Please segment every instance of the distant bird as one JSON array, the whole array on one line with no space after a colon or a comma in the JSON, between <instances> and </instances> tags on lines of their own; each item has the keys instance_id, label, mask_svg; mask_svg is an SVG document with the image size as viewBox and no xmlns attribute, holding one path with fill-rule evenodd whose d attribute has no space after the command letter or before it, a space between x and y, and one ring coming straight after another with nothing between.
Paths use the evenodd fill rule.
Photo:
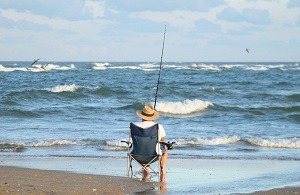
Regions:
<instances>
[{"instance_id":1,"label":"distant bird","mask_svg":"<svg viewBox=\"0 0 300 195\"><path fill-rule=\"evenodd\" d=\"M250 53L249 52L249 49L247 48L246 47L246 52Z\"/></svg>"},{"instance_id":2,"label":"distant bird","mask_svg":"<svg viewBox=\"0 0 300 195\"><path fill-rule=\"evenodd\" d=\"M34 60L31 65L32 66L33 65L40 60L40 58L38 59L34 59Z\"/></svg>"}]
</instances>

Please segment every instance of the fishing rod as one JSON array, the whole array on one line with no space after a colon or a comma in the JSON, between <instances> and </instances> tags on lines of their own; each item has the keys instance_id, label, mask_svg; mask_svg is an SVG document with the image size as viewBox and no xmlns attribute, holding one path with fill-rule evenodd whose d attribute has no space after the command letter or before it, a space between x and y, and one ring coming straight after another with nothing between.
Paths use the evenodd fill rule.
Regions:
<instances>
[{"instance_id":1,"label":"fishing rod","mask_svg":"<svg viewBox=\"0 0 300 195\"><path fill-rule=\"evenodd\" d=\"M155 109L157 101L159 85L160 81L160 77L162 68L162 62L164 49L165 39L166 30L166 26L165 24L164 36L162 48L161 57L160 66L158 74L158 79L157 84L155 97L154 108Z\"/></svg>"}]
</instances>

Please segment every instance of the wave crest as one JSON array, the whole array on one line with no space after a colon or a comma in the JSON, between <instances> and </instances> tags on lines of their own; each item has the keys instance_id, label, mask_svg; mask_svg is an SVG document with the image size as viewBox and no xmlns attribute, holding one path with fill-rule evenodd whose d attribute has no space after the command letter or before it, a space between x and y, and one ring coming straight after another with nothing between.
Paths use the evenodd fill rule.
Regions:
<instances>
[{"instance_id":1,"label":"wave crest","mask_svg":"<svg viewBox=\"0 0 300 195\"><path fill-rule=\"evenodd\" d=\"M2 145L3 146L9 147L7 146L13 147L11 146L18 147L44 147L61 146L79 145L85 145L85 143L78 142L69 140L61 139L63 140L54 140L42 141L24 142L0 142L0 149Z\"/></svg>"},{"instance_id":2,"label":"wave crest","mask_svg":"<svg viewBox=\"0 0 300 195\"><path fill-rule=\"evenodd\" d=\"M244 140L252 145L264 147L277 148L300 148L300 138L284 139L272 139L254 138L248 138Z\"/></svg>"},{"instance_id":3,"label":"wave crest","mask_svg":"<svg viewBox=\"0 0 300 195\"><path fill-rule=\"evenodd\" d=\"M106 62L104 63L93 63L93 65L92 69L97 70L106 70L107 68L110 64Z\"/></svg>"},{"instance_id":4,"label":"wave crest","mask_svg":"<svg viewBox=\"0 0 300 195\"><path fill-rule=\"evenodd\" d=\"M70 85L60 85L49 89L49 88L45 90L56 93L65 92L73 92L77 90L77 89L82 87L83 86L78 86L74 84Z\"/></svg>"},{"instance_id":5,"label":"wave crest","mask_svg":"<svg viewBox=\"0 0 300 195\"><path fill-rule=\"evenodd\" d=\"M236 143L240 141L240 137L236 136L230 136L232 137L224 136L226 137L221 137L211 138L203 137L197 138L183 139L171 140L177 143L175 144L177 145L216 145L231 144Z\"/></svg>"},{"instance_id":6,"label":"wave crest","mask_svg":"<svg viewBox=\"0 0 300 195\"><path fill-rule=\"evenodd\" d=\"M187 99L182 102L159 102L156 107L157 111L170 114L179 115L184 115L191 114L197 112L202 111L206 109L210 106L213 106L213 103L206 101L199 100L195 99L196 100L191 100Z\"/></svg>"}]
</instances>

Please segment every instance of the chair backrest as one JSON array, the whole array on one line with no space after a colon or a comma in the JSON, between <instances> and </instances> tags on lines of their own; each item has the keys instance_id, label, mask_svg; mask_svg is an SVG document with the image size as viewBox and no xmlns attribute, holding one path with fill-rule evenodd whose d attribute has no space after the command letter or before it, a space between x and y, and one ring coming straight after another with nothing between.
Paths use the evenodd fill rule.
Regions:
<instances>
[{"instance_id":1,"label":"chair backrest","mask_svg":"<svg viewBox=\"0 0 300 195\"><path fill-rule=\"evenodd\" d=\"M133 143L133 151L131 152L133 155L144 156L153 156L157 155L156 148L158 141L158 124L156 124L153 126L145 129L135 125L136 124L130 123L131 135L131 136Z\"/></svg>"}]
</instances>

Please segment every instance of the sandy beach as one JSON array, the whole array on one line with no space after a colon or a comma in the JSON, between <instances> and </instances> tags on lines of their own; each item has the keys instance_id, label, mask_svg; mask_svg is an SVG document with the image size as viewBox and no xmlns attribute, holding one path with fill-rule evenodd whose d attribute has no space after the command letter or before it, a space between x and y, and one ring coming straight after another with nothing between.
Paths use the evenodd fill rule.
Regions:
<instances>
[{"instance_id":1,"label":"sandy beach","mask_svg":"<svg viewBox=\"0 0 300 195\"><path fill-rule=\"evenodd\" d=\"M286 188L271 189L273 190L264 191L260 191L252 193L250 194L255 195L295 195L300 194L300 187L284 187Z\"/></svg>"},{"instance_id":2,"label":"sandy beach","mask_svg":"<svg viewBox=\"0 0 300 195\"><path fill-rule=\"evenodd\" d=\"M296 161L237 160L179 159L169 159L167 167L167 182L164 186L154 178L146 182L142 182L138 179L131 179L126 176L126 158L114 158L110 157L96 158L70 157L7 157L0 157L1 184L0 187L0 194L10 193L11 194L27 193L72 194L76 193L81 194L125 194L139 192L171 194L280 194L300 194L300 173L300 163Z\"/></svg>"},{"instance_id":3,"label":"sandy beach","mask_svg":"<svg viewBox=\"0 0 300 195\"><path fill-rule=\"evenodd\" d=\"M125 194L139 192L143 192L147 190L151 190L160 184L149 182L142 182L136 179L131 179L123 177L119 177L87 174L78 174L60 171L41 170L24 168L8 167L0 167L0 178L1 182L0 187L0 194Z\"/></svg>"}]
</instances>

